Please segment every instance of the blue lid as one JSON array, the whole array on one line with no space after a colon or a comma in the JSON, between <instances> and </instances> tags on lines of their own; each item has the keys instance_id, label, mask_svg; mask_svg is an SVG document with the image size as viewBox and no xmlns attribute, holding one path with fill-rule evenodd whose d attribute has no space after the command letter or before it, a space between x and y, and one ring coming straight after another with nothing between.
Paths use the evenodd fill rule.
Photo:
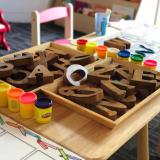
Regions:
<instances>
[{"instance_id":1,"label":"blue lid","mask_svg":"<svg viewBox=\"0 0 160 160\"><path fill-rule=\"evenodd\" d=\"M120 57L125 58L129 58L131 53L129 51L125 50L121 50L118 54Z\"/></svg>"},{"instance_id":2,"label":"blue lid","mask_svg":"<svg viewBox=\"0 0 160 160\"><path fill-rule=\"evenodd\" d=\"M52 100L46 97L41 97L43 98L38 98L35 103L36 107L44 109L49 107L52 106L53 103Z\"/></svg>"}]
</instances>

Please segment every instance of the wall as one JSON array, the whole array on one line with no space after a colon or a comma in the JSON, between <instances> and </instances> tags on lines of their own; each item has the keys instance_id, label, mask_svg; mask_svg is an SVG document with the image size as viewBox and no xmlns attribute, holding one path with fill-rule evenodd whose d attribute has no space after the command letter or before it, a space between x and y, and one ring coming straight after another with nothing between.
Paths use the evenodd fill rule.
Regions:
<instances>
[{"instance_id":1,"label":"wall","mask_svg":"<svg viewBox=\"0 0 160 160\"><path fill-rule=\"evenodd\" d=\"M33 10L37 10L40 11L45 9L53 5L54 0L0 0L0 9L4 10L4 15L6 19L10 22L30 22L31 20L31 13Z\"/></svg>"}]
</instances>

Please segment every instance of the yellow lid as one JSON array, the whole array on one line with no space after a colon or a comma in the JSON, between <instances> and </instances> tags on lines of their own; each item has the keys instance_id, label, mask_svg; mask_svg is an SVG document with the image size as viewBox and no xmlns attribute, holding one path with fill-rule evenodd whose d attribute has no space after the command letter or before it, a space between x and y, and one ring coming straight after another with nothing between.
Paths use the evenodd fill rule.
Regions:
<instances>
[{"instance_id":1,"label":"yellow lid","mask_svg":"<svg viewBox=\"0 0 160 160\"><path fill-rule=\"evenodd\" d=\"M11 88L11 87L12 86L7 83L3 82L1 83L0 84L0 92L2 92L6 91Z\"/></svg>"},{"instance_id":2,"label":"yellow lid","mask_svg":"<svg viewBox=\"0 0 160 160\"><path fill-rule=\"evenodd\" d=\"M97 43L95 42L88 42L86 45L87 47L96 48Z\"/></svg>"}]
</instances>

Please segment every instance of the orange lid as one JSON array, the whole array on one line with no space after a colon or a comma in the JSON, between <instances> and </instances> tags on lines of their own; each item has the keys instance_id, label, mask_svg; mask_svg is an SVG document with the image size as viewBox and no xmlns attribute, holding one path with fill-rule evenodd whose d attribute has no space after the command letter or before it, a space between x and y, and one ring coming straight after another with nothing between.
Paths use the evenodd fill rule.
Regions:
<instances>
[{"instance_id":1,"label":"orange lid","mask_svg":"<svg viewBox=\"0 0 160 160\"><path fill-rule=\"evenodd\" d=\"M106 52L107 51L107 47L103 45L100 45L96 47L96 50L99 51Z\"/></svg>"},{"instance_id":2,"label":"orange lid","mask_svg":"<svg viewBox=\"0 0 160 160\"><path fill-rule=\"evenodd\" d=\"M7 93L8 96L14 98L19 98L19 97L24 91L22 89L18 88L12 88L8 90Z\"/></svg>"},{"instance_id":3,"label":"orange lid","mask_svg":"<svg viewBox=\"0 0 160 160\"><path fill-rule=\"evenodd\" d=\"M25 92L21 94L19 99L21 103L25 104L29 104L35 102L37 99L37 95L33 92Z\"/></svg>"}]
</instances>

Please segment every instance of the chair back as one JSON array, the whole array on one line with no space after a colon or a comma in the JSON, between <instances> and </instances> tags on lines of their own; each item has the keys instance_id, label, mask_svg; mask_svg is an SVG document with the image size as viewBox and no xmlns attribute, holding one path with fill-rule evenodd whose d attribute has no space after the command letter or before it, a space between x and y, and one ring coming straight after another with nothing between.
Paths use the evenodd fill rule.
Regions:
<instances>
[{"instance_id":1,"label":"chair back","mask_svg":"<svg viewBox=\"0 0 160 160\"><path fill-rule=\"evenodd\" d=\"M65 18L65 24L64 22L65 32L65 38L68 39L73 39L73 8L72 4L68 3L66 6L62 7L55 7L48 9L45 10L41 12L36 11L32 12L32 29L31 27L32 33L32 46L41 44L40 43L40 24L60 19Z\"/></svg>"}]
</instances>

